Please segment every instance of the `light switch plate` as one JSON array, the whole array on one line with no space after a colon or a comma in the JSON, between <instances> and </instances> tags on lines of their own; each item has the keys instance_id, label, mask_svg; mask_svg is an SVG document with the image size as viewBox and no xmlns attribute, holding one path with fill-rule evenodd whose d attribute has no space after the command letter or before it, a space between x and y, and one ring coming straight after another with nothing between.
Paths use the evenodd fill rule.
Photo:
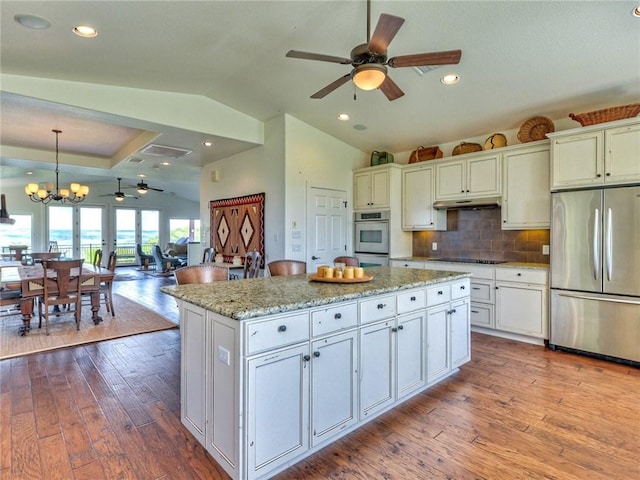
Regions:
<instances>
[{"instance_id":1,"label":"light switch plate","mask_svg":"<svg viewBox=\"0 0 640 480\"><path fill-rule=\"evenodd\" d=\"M230 351L226 349L221 346L218 346L217 355L219 361L227 365L230 365Z\"/></svg>"},{"instance_id":2,"label":"light switch plate","mask_svg":"<svg viewBox=\"0 0 640 480\"><path fill-rule=\"evenodd\" d=\"M550 254L549 245L543 245L542 248L542 254L544 255L548 255Z\"/></svg>"},{"instance_id":3,"label":"light switch plate","mask_svg":"<svg viewBox=\"0 0 640 480\"><path fill-rule=\"evenodd\" d=\"M437 242L432 242L432 249L433 251L437 251L438 246Z\"/></svg>"}]
</instances>

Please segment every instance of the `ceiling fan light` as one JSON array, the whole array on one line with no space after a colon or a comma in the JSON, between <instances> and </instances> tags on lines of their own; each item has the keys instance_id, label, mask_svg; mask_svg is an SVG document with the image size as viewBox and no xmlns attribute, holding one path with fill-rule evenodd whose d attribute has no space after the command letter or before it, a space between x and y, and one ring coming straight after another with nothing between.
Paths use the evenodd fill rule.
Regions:
<instances>
[{"instance_id":1,"label":"ceiling fan light","mask_svg":"<svg viewBox=\"0 0 640 480\"><path fill-rule=\"evenodd\" d=\"M121 202L125 199L124 198L123 196L116 195L115 198L116 201Z\"/></svg>"},{"instance_id":2,"label":"ceiling fan light","mask_svg":"<svg viewBox=\"0 0 640 480\"><path fill-rule=\"evenodd\" d=\"M383 65L375 64L366 64L364 65L360 65L355 68L352 79L354 84L359 88L363 90L373 90L378 88L385 80L387 71Z\"/></svg>"},{"instance_id":3,"label":"ceiling fan light","mask_svg":"<svg viewBox=\"0 0 640 480\"><path fill-rule=\"evenodd\" d=\"M137 190L138 193L142 195L146 194L148 190L145 188L139 187Z\"/></svg>"}]
</instances>

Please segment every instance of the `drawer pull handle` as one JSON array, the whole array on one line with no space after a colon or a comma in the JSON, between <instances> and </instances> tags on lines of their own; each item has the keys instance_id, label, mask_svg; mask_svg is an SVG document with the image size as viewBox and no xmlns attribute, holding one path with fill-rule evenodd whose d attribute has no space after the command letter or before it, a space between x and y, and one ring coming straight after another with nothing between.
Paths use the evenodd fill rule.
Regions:
<instances>
[{"instance_id":1,"label":"drawer pull handle","mask_svg":"<svg viewBox=\"0 0 640 480\"><path fill-rule=\"evenodd\" d=\"M334 316L335 319L341 319L342 316L341 313L336 313Z\"/></svg>"},{"instance_id":2,"label":"drawer pull handle","mask_svg":"<svg viewBox=\"0 0 640 480\"><path fill-rule=\"evenodd\" d=\"M476 313L476 314L480 312L476 310L471 310L471 313Z\"/></svg>"},{"instance_id":3,"label":"drawer pull handle","mask_svg":"<svg viewBox=\"0 0 640 480\"><path fill-rule=\"evenodd\" d=\"M463 285L460 287L460 290L465 290L466 287Z\"/></svg>"},{"instance_id":4,"label":"drawer pull handle","mask_svg":"<svg viewBox=\"0 0 640 480\"><path fill-rule=\"evenodd\" d=\"M286 325L280 325L278 328L278 332L285 332L287 329Z\"/></svg>"},{"instance_id":5,"label":"drawer pull handle","mask_svg":"<svg viewBox=\"0 0 640 480\"><path fill-rule=\"evenodd\" d=\"M377 308L380 309L384 309L386 306L386 304L381 303L377 305Z\"/></svg>"},{"instance_id":6,"label":"drawer pull handle","mask_svg":"<svg viewBox=\"0 0 640 480\"><path fill-rule=\"evenodd\" d=\"M313 351L313 356L317 358L318 357L320 356L320 352L319 351L315 351L314 353Z\"/></svg>"},{"instance_id":7,"label":"drawer pull handle","mask_svg":"<svg viewBox=\"0 0 640 480\"><path fill-rule=\"evenodd\" d=\"M453 309L448 312L450 314L456 313L456 309Z\"/></svg>"},{"instance_id":8,"label":"drawer pull handle","mask_svg":"<svg viewBox=\"0 0 640 480\"><path fill-rule=\"evenodd\" d=\"M311 359L310 355L304 355L303 358L304 361L309 361Z\"/></svg>"},{"instance_id":9,"label":"drawer pull handle","mask_svg":"<svg viewBox=\"0 0 640 480\"><path fill-rule=\"evenodd\" d=\"M439 295L443 295L443 291L441 290L436 293Z\"/></svg>"},{"instance_id":10,"label":"drawer pull handle","mask_svg":"<svg viewBox=\"0 0 640 480\"><path fill-rule=\"evenodd\" d=\"M522 276L522 274L521 273L517 273L517 276Z\"/></svg>"},{"instance_id":11,"label":"drawer pull handle","mask_svg":"<svg viewBox=\"0 0 640 480\"><path fill-rule=\"evenodd\" d=\"M472 287L473 290L480 290L480 288L478 287Z\"/></svg>"},{"instance_id":12,"label":"drawer pull handle","mask_svg":"<svg viewBox=\"0 0 640 480\"><path fill-rule=\"evenodd\" d=\"M411 296L413 297L410 297L410 301L416 301L416 297L415 296Z\"/></svg>"}]
</instances>

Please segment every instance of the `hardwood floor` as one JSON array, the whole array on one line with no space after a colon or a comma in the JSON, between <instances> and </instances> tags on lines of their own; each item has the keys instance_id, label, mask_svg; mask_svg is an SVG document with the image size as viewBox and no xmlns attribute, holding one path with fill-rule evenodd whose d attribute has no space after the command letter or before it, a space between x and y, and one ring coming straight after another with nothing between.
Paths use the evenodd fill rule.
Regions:
<instances>
[{"instance_id":1,"label":"hardwood floor","mask_svg":"<svg viewBox=\"0 0 640 480\"><path fill-rule=\"evenodd\" d=\"M322 479L640 479L640 369L487 336L472 334L472 360L454 376L368 424L277 476L277 480ZM27 356L0 362L0 479L225 479L229 478L180 423L179 384L180 343L179 330L169 330ZM178 317L174 299L158 292L158 285L174 280L151 278L137 281L116 282L114 291L169 315Z\"/></svg>"}]
</instances>

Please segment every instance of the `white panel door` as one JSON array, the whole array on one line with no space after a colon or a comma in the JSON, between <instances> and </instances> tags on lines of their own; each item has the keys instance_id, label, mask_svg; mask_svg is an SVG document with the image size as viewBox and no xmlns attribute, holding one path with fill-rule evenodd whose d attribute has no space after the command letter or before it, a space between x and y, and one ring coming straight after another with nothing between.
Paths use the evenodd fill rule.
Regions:
<instances>
[{"instance_id":1,"label":"white panel door","mask_svg":"<svg viewBox=\"0 0 640 480\"><path fill-rule=\"evenodd\" d=\"M346 191L309 187L308 192L308 209L307 220L308 229L307 236L308 240L307 257L307 271L311 273L316 271L318 265L332 264L335 257L347 254L347 222Z\"/></svg>"}]
</instances>

